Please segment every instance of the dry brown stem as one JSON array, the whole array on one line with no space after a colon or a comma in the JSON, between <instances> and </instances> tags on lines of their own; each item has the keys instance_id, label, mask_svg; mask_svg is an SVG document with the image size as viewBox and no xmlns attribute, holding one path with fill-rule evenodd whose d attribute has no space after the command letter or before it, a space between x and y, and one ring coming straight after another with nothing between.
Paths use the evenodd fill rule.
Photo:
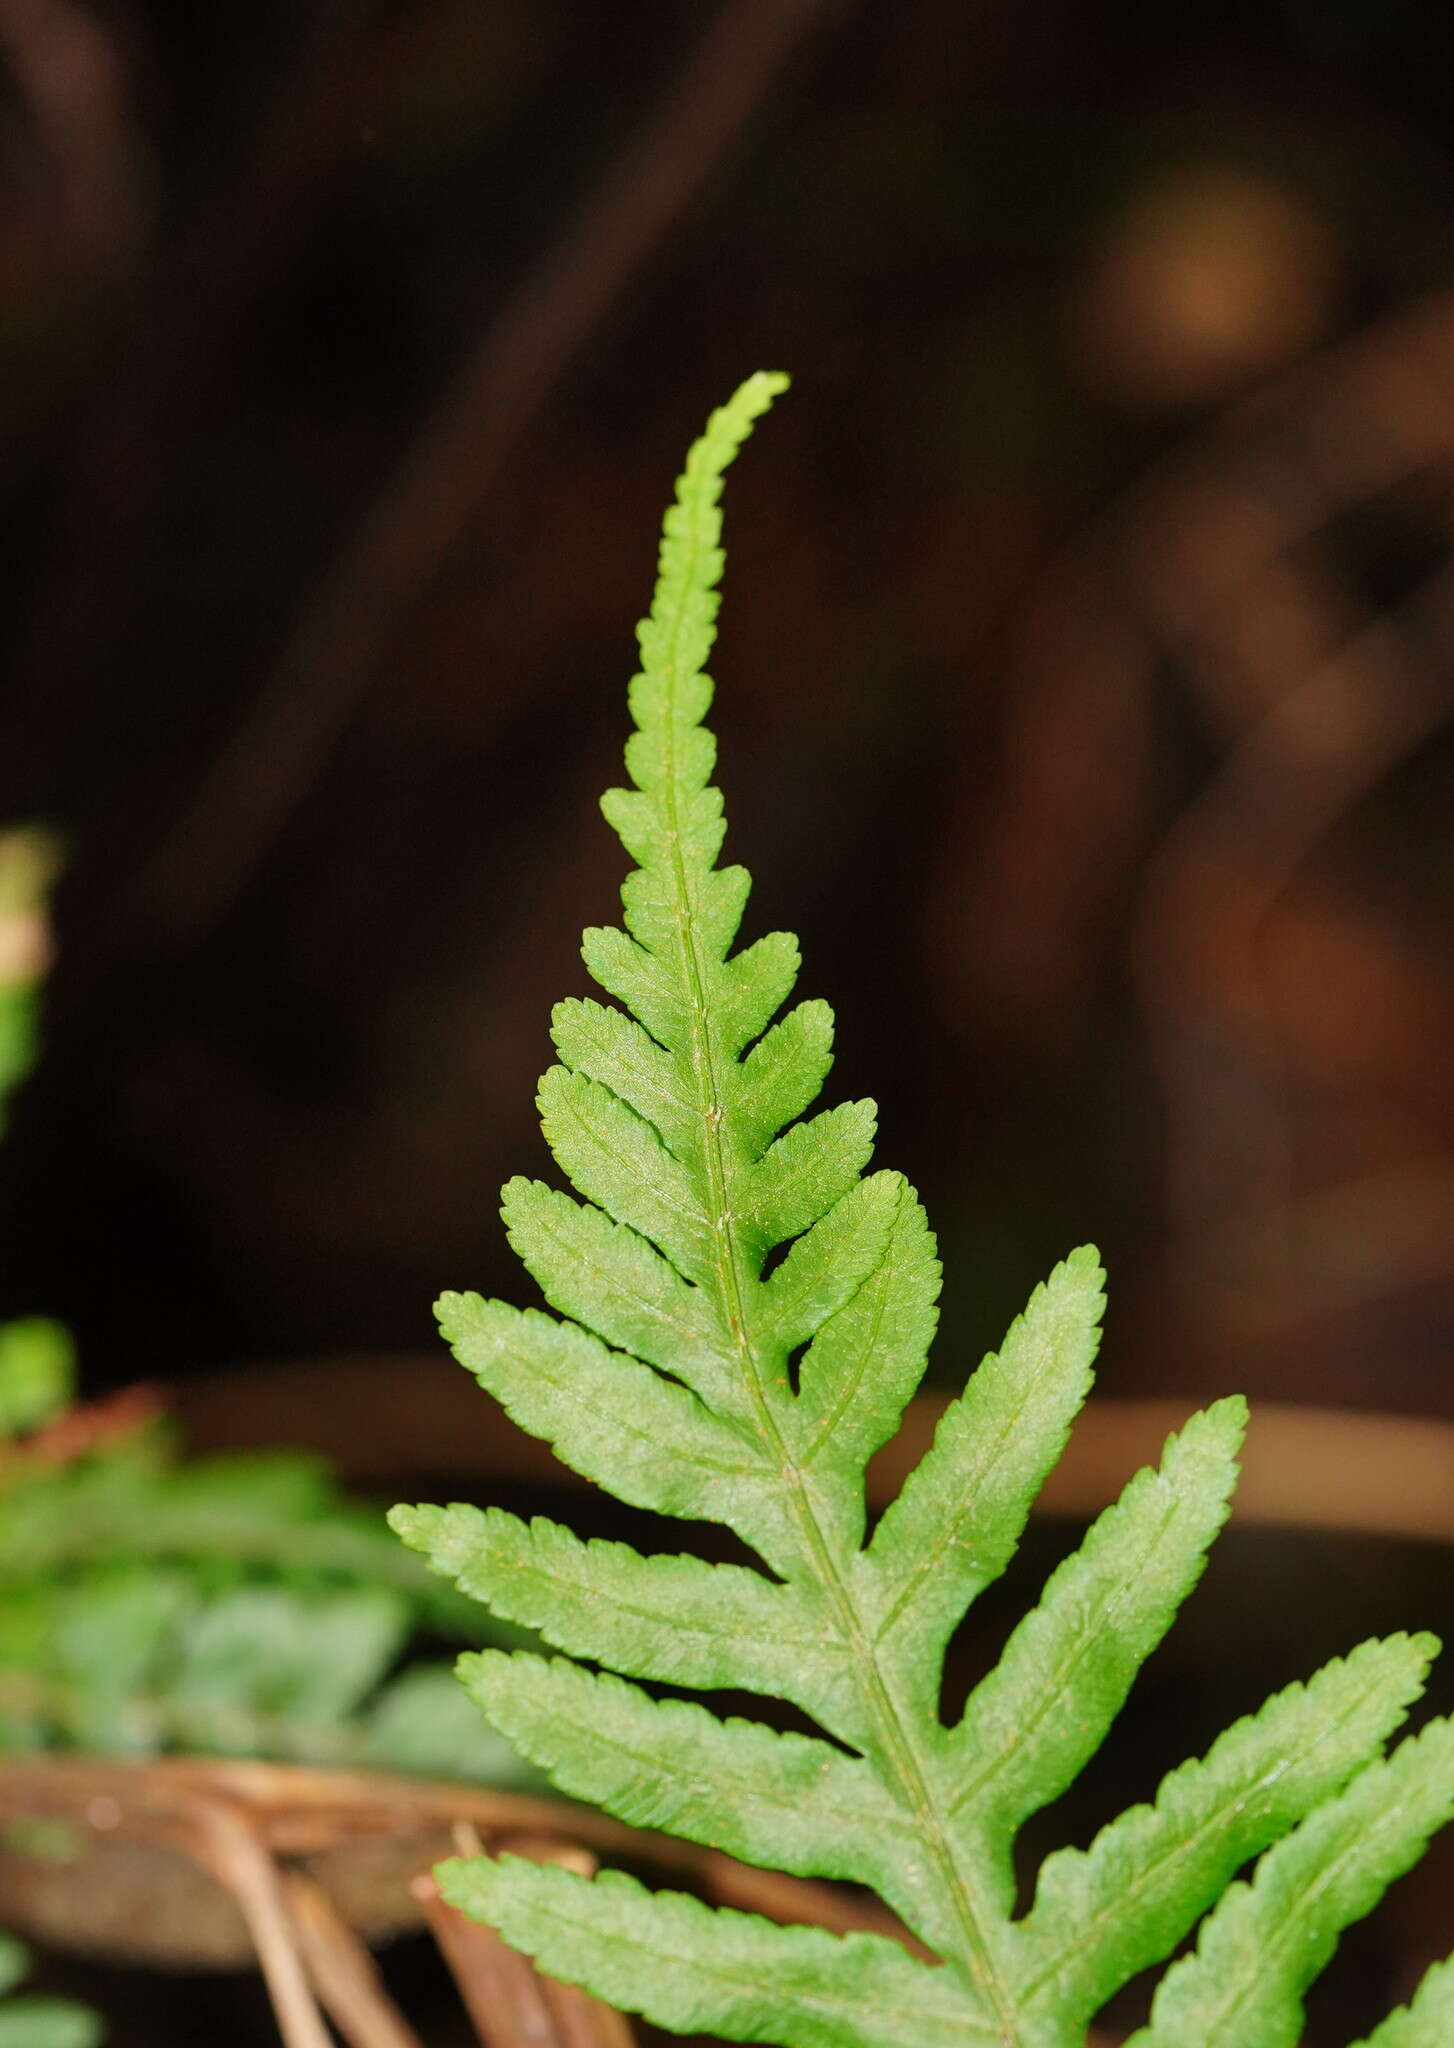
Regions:
<instances>
[{"instance_id":1,"label":"dry brown stem","mask_svg":"<svg viewBox=\"0 0 1454 2048\"><path fill-rule=\"evenodd\" d=\"M632 2048L633 2034L623 2015L582 1991L539 1973L527 1959L508 1947L493 1930L464 1916L442 1898L433 1876L422 1875L411 1886L448 1966L484 2048ZM577 1847L547 1838L523 1834L503 1836L492 1847L536 1860L554 1862L588 1876L595 1868L595 1858Z\"/></svg>"},{"instance_id":2,"label":"dry brown stem","mask_svg":"<svg viewBox=\"0 0 1454 2048\"><path fill-rule=\"evenodd\" d=\"M283 1892L309 1978L323 2006L351 2048L423 2048L423 2044L387 1994L368 1949L338 1911L319 1883L298 1870L289 1870L282 1877Z\"/></svg>"},{"instance_id":3,"label":"dry brown stem","mask_svg":"<svg viewBox=\"0 0 1454 2048\"><path fill-rule=\"evenodd\" d=\"M276 1764L171 1758L140 1762L44 1756L0 1761L0 1823L63 1821L78 1833L155 1846L183 1855L228 1888L244 1914L269 1985L287 2048L326 2048L330 2040L317 2004L321 2000L353 2048L416 2048L414 2037L384 1993L366 1951L324 1890L295 1859L379 1840L446 1822L457 1847L527 1854L590 1873L596 1859L585 1843L687 1875L716 1903L843 1932L869 1931L901 1942L917 1955L926 1953L883 1907L852 1892L742 1865L723 1855L623 1826L587 1809L455 1785L359 1776ZM540 1977L493 1934L448 1908L415 1863L399 1886L434 1932L486 2048L631 2048L632 2034L622 2016L582 1993ZM1087 2048L1110 2048L1109 2038L1092 2033Z\"/></svg>"},{"instance_id":4,"label":"dry brown stem","mask_svg":"<svg viewBox=\"0 0 1454 2048\"><path fill-rule=\"evenodd\" d=\"M245 1817L231 1803L200 1798L192 1802L189 1817L195 1833L197 1860L231 1891L247 1923L286 2048L335 2048L318 2008L284 1899L279 1870Z\"/></svg>"},{"instance_id":5,"label":"dry brown stem","mask_svg":"<svg viewBox=\"0 0 1454 2048\"><path fill-rule=\"evenodd\" d=\"M398 1882L448 1847L449 1837L465 1824L493 1848L506 1838L569 1845L572 1851L627 1856L696 1881L708 1895L778 1919L815 1922L846 1931L857 1926L908 1939L888 1915L855 1895L745 1865L665 1835L630 1828L602 1814L560 1802L466 1786L258 1762L166 1757L139 1762L44 1754L28 1758L0 1758L0 1822L63 1822L83 1840L97 1835L110 1844L133 1843L192 1857L235 1891L239 1871L256 1887L256 1873L244 1854L219 1861L220 1850L241 1840L236 1828L219 1832L217 1813L227 1813L262 1854L278 1862L307 1861L315 1878L333 1868L325 1859L397 1845L403 1860ZM205 1841L198 1825L205 1813Z\"/></svg>"},{"instance_id":6,"label":"dry brown stem","mask_svg":"<svg viewBox=\"0 0 1454 2048\"><path fill-rule=\"evenodd\" d=\"M407 1355L251 1367L180 1388L177 1402L190 1442L202 1449L250 1444L261 1405L282 1439L334 1458L358 1482L397 1477L400 1469L460 1478L569 1485L573 1478L544 1445L497 1414L488 1438L477 1431L478 1390L447 1359ZM1454 1542L1454 1424L1441 1420L1261 1401L1233 1511L1235 1521ZM1099 1513L1141 1461L1158 1456L1167 1429L1179 1426L1192 1402L1093 1397L1037 1504L1038 1511L1074 1516ZM869 1467L869 1499L876 1506L886 1505L928 1446L944 1398L925 1394L911 1403L901 1432ZM1454 1182L1433 1174L1418 1196L1425 1265L1437 1258L1444 1224L1454 1211ZM1351 1213L1328 1217L1328 1228L1345 1234L1380 1196L1379 1184L1368 1185ZM407 1380L412 1396L408 1412L398 1409L396 1388ZM1343 1286L1355 1285L1357 1274L1344 1258ZM1384 1187L1381 1200L1398 1200L1400 1189Z\"/></svg>"},{"instance_id":7,"label":"dry brown stem","mask_svg":"<svg viewBox=\"0 0 1454 2048\"><path fill-rule=\"evenodd\" d=\"M125 910L139 925L164 928L170 941L192 941L225 910L306 789L370 669L466 530L508 455L577 349L640 271L729 150L828 0L729 0L717 13L660 106L628 142L482 341L416 446L332 572L225 750L141 876Z\"/></svg>"}]
</instances>

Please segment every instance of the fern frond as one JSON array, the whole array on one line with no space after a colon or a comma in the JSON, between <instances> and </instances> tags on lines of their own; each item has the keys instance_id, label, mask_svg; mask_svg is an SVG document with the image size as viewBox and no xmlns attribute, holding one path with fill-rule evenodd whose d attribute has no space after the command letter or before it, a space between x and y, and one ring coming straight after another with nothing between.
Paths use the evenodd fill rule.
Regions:
<instances>
[{"instance_id":1,"label":"fern frond","mask_svg":"<svg viewBox=\"0 0 1454 2048\"><path fill-rule=\"evenodd\" d=\"M0 1438L12 1431L0 1468L0 1752L79 1746L109 1755L145 1756L180 1749L359 1768L444 1772L501 1783L530 1782L535 1773L474 1711L442 1664L394 1669L409 1637L420 1627L478 1633L478 1610L456 1593L440 1606L441 1584L393 1541L377 1513L341 1497L323 1464L290 1452L174 1462L171 1438L151 1417L93 1435L75 1428L76 1455L58 1462L24 1433L54 1420L69 1404L72 1359L65 1331L38 1320L0 1327Z\"/></svg>"},{"instance_id":2,"label":"fern frond","mask_svg":"<svg viewBox=\"0 0 1454 2048\"><path fill-rule=\"evenodd\" d=\"M624 926L585 934L586 967L619 1008L573 998L552 1019L559 1062L540 1083L542 1126L574 1194L515 1179L503 1194L509 1236L555 1314L447 1294L439 1319L459 1358L514 1417L578 1471L634 1505L735 1530L765 1568L653 1555L490 1508L397 1508L394 1528L464 1592L539 1632L564 1658L487 1651L461 1660L463 1683L491 1720L572 1795L775 1869L854 1880L877 1891L937 1960L926 1963L889 1940L773 1925L628 1880L486 1857L442 1866L445 1895L562 1976L668 2027L802 2048L1078 2048L1092 2014L1133 1974L1170 1954L1249 1856L1263 1854L1257 1880L1211 1913L1200 1954L1169 1972L1144 2048L1276 2048L1309 1968L1454 1802L1454 1736L1442 1726L1378 1761L1424 1677L1428 1638L1375 1643L1271 1700L1084 1849L1050 1856L1029 1914L1015 1918L1012 1858L1018 1830L1079 1774L1193 1585L1227 1510L1246 1411L1234 1398L1192 1419L1060 1566L953 1728L939 1712L946 1644L971 1602L1005 1570L1091 1382L1103 1278L1093 1250L1071 1254L944 1415L930 1450L865 1544L865 1464L893 1433L922 1372L936 1317L938 1262L922 1210L900 1175L867 1171L876 1113L866 1101L812 1112L832 1057L832 1014L817 1000L786 1010L799 966L795 940L773 933L733 953L748 876L717 864L724 831L708 712L724 468L786 380L759 374L716 414L692 451L665 524L656 590L631 691L630 785L602 805L636 865L623 887ZM794 1703L819 1732L786 1733L646 1691L650 1683L753 1692Z\"/></svg>"},{"instance_id":3,"label":"fern frond","mask_svg":"<svg viewBox=\"0 0 1454 2048\"><path fill-rule=\"evenodd\" d=\"M400 1553L376 1513L342 1497L323 1464L297 1452L221 1455L175 1463L160 1442L123 1442L108 1452L66 1464L8 1469L0 1480L0 1583L72 1574L97 1562L130 1559L209 1561L219 1569L267 1570L389 1588L405 1598L424 1624L455 1640L478 1632L478 1612Z\"/></svg>"},{"instance_id":4,"label":"fern frond","mask_svg":"<svg viewBox=\"0 0 1454 2048\"><path fill-rule=\"evenodd\" d=\"M966 2012L960 1987L949 1972L925 1968L892 1941L865 1933L839 1937L802 1926L784 1927L734 1909L709 1910L687 1895L648 1891L626 1875L609 1871L589 1884L552 1867L503 1856L494 1867L481 1860L445 1863L436 1870L441 1890L455 1907L498 1928L506 1940L535 1956L543 1969L568 1981L591 1980L601 1997L681 2033L708 2029L736 2040L787 2040L803 2048L878 2048L891 2041L905 2048L992 2048L1002 2037L982 2015Z\"/></svg>"},{"instance_id":5,"label":"fern frond","mask_svg":"<svg viewBox=\"0 0 1454 2048\"><path fill-rule=\"evenodd\" d=\"M1088 1851L1063 1850L1045 1859L1023 1934L1045 1959L1027 1988L1031 2001L1082 2024L1132 1976L1171 1951L1247 1860L1274 1842L1320 1801L1337 1792L1377 1748L1422 1689L1434 1639L1398 1637L1365 1644L1304 1683L1290 1686L1222 1734L1205 1757L1182 1764L1165 1779L1152 1805L1133 1808L1102 1830Z\"/></svg>"},{"instance_id":6,"label":"fern frond","mask_svg":"<svg viewBox=\"0 0 1454 2048\"><path fill-rule=\"evenodd\" d=\"M1399 1745L1388 1758L1369 1764L1338 1796L1319 1805L1292 1833L1261 1857L1252 1882L1231 1885L1202 1928L1196 1952L1171 1967L1156 1996L1149 2026L1138 2031L1126 2048L1245 2048L1294 2048L1302 2033L1303 1993L1325 1965L1343 1928L1366 1914L1392 1882L1415 1863L1432 1833L1454 1815L1454 1723L1440 1719Z\"/></svg>"}]
</instances>

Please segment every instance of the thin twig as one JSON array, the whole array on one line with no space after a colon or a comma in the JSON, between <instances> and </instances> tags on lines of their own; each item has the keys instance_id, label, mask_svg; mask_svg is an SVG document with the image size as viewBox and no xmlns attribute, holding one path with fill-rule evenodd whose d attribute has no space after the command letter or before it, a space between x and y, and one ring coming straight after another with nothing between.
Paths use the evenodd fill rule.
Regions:
<instances>
[{"instance_id":1,"label":"thin twig","mask_svg":"<svg viewBox=\"0 0 1454 2048\"><path fill-rule=\"evenodd\" d=\"M198 1800L194 1809L200 1859L234 1896L248 1926L286 2048L335 2048L314 1998L283 1896L278 1869L252 1828L231 1803Z\"/></svg>"},{"instance_id":2,"label":"thin twig","mask_svg":"<svg viewBox=\"0 0 1454 2048\"><path fill-rule=\"evenodd\" d=\"M123 57L98 10L66 0L0 0L0 56L20 93L54 186L62 244L86 284L124 272L148 226L140 176L142 151L128 103L128 82Z\"/></svg>"},{"instance_id":3,"label":"thin twig","mask_svg":"<svg viewBox=\"0 0 1454 2048\"><path fill-rule=\"evenodd\" d=\"M537 1972L537 1978L560 2048L633 2048L634 2035L624 2014L577 1987ZM593 1876L598 1860L579 1844L531 1834L504 1834L491 1845L496 1853L511 1853L536 1861L553 1863L582 1877Z\"/></svg>"},{"instance_id":4,"label":"thin twig","mask_svg":"<svg viewBox=\"0 0 1454 2048\"><path fill-rule=\"evenodd\" d=\"M727 0L659 108L626 147L482 342L418 444L331 574L232 739L119 908L120 925L186 944L224 913L301 798L375 661L469 525L502 465L569 361L682 216L830 0Z\"/></svg>"},{"instance_id":5,"label":"thin twig","mask_svg":"<svg viewBox=\"0 0 1454 2048\"><path fill-rule=\"evenodd\" d=\"M30 802L54 777L54 752L83 712L82 687L104 682L140 595L138 578L157 512L187 435L245 341L260 308L287 270L349 163L360 152L379 104L390 94L433 17L425 5L400 10L384 0L322 0L309 13L255 125L218 188L204 193L151 276L133 281L126 330L98 370L59 457L53 538L28 597L10 663L19 712L4 731L6 800Z\"/></svg>"},{"instance_id":6,"label":"thin twig","mask_svg":"<svg viewBox=\"0 0 1454 2048\"><path fill-rule=\"evenodd\" d=\"M522 1835L644 1861L692 1879L704 1874L710 1888L731 1878L736 1898L771 1917L815 1920L822 1888L795 1878L771 1874L761 1891L753 1889L758 1872L668 1835L631 1828L598 1812L553 1800L471 1786L245 1760L219 1760L178 1756L125 1761L48 1753L26 1758L0 1758L0 1820L62 1820L85 1832L102 1826L109 1839L141 1841L196 1856L196 1807L227 1805L266 1853L281 1860L317 1856L385 1838L393 1843L456 1829L463 1820L489 1841ZM843 1925L875 1926L849 1907Z\"/></svg>"},{"instance_id":7,"label":"thin twig","mask_svg":"<svg viewBox=\"0 0 1454 2048\"><path fill-rule=\"evenodd\" d=\"M65 1755L0 1760L0 1821L52 1820L189 1855L237 1898L268 1975L288 2048L321 2048L328 2039L303 1972L307 1955L293 1879L281 1877L273 1857L307 1854L356 1840L398 1835L452 1811L474 1817L455 1842L472 1854L484 1830L492 1848L528 1849L588 1873L594 1860L579 1847L583 1838L690 1876L709 1897L773 1919L883 1935L922 1955L924 1951L883 1906L850 1892L750 1867L668 1837L633 1830L589 1810L464 1787L312 1770L296 1766L181 1758L121 1762ZM506 2048L510 2038L491 2031L499 2009L490 2001L507 1965L494 1935L443 1905L432 1877L420 1876L408 1885L416 1905L436 1936L488 2048ZM529 2048L632 2048L627 2022L592 1999L581 2013L551 1990L553 2036L530 2036ZM1383 1418L1391 1433L1374 1454L1390 1484L1423 1462L1415 1477L1425 1490L1441 1480L1447 1500L1451 1445L1426 1442L1423 1424L1405 1423L1401 1443L1392 1441L1393 1418ZM1183 1405L1137 1402L1141 1426L1136 1442L1120 1444L1114 1472L1104 1442L1093 1496L1098 1506L1185 1416ZM1248 1477L1257 1489L1278 1497L1304 1471L1306 1442L1277 1429L1278 1417L1261 1408L1252 1447L1275 1455L1253 1460ZM1329 1414L1316 1418L1324 1436L1357 1428L1360 1418ZM378 2030L351 2036L357 2048L394 2048ZM1325 1442L1312 1443L1313 1463L1328 1465ZM934 1426L927 1411L918 1422L921 1436ZM560 2032L578 2021L595 2031ZM1093 2034L1087 2048L1110 2048Z\"/></svg>"},{"instance_id":8,"label":"thin twig","mask_svg":"<svg viewBox=\"0 0 1454 2048\"><path fill-rule=\"evenodd\" d=\"M422 2048L422 2043L388 1995L369 1952L316 1881L296 1870L283 1874L283 1894L296 1931L305 1967L321 2002L351 2048Z\"/></svg>"},{"instance_id":9,"label":"thin twig","mask_svg":"<svg viewBox=\"0 0 1454 2048\"><path fill-rule=\"evenodd\" d=\"M355 1482L391 1476L401 1470L561 1485L573 1479L544 1446L499 1415L488 1443L470 1436L477 1391L447 1362L412 1354L254 1367L177 1390L189 1442L216 1450L252 1443L258 1406L265 1406L281 1438L339 1460ZM1454 1423L1438 1417L1338 1411L1300 1404L1259 1402L1258 1429L1232 1512L1240 1526L1267 1524L1335 1531L1352 1528L1396 1538L1454 1542ZM1099 1512L1143 1455L1154 1459L1168 1427L1165 1402L1095 1396L1037 1504L1037 1512L1077 1516ZM873 1460L868 1477L870 1503L885 1505L926 1450L944 1404L931 1395L914 1400L899 1435ZM391 1428L365 1429L360 1418L393 1413ZM406 1380L414 1394L407 1414L398 1409L396 1390Z\"/></svg>"},{"instance_id":10,"label":"thin twig","mask_svg":"<svg viewBox=\"0 0 1454 2048\"><path fill-rule=\"evenodd\" d=\"M632 2048L633 2034L624 2016L581 1990L545 1976L487 1926L464 1916L442 1898L432 1875L422 1875L411 1885L484 2048ZM578 1847L527 1834L501 1837L491 1848L556 1863L589 1877L596 1860Z\"/></svg>"},{"instance_id":11,"label":"thin twig","mask_svg":"<svg viewBox=\"0 0 1454 2048\"><path fill-rule=\"evenodd\" d=\"M444 1900L432 1875L420 1875L410 1884L480 2042L487 2048L537 2048L546 2021L536 1979L526 1959L509 1949L492 1930L468 1919Z\"/></svg>"}]
</instances>

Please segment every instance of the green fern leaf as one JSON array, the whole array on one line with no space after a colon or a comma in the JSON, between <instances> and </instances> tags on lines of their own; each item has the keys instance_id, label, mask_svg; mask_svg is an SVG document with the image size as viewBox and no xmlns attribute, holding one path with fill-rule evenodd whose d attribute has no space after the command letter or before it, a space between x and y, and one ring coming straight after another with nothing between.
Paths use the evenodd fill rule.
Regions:
<instances>
[{"instance_id":1,"label":"green fern leaf","mask_svg":"<svg viewBox=\"0 0 1454 2048\"><path fill-rule=\"evenodd\" d=\"M266 1569L392 1588L405 1597L428 1625L455 1639L478 1633L478 1612L400 1552L376 1512L341 1498L325 1467L310 1457L292 1453L215 1456L172 1465L164 1442L126 1440L102 1454L32 1471L22 1468L0 1488L0 1584L56 1578L114 1558L208 1562L220 1569Z\"/></svg>"},{"instance_id":2,"label":"green fern leaf","mask_svg":"<svg viewBox=\"0 0 1454 2048\"><path fill-rule=\"evenodd\" d=\"M1023 1933L1045 1959L1027 1987L1032 2002L1057 2010L1067 2025L1082 2024L1128 1979L1172 1950L1245 1862L1277 1839L1320 1800L1336 1793L1377 1747L1422 1687L1434 1641L1428 1636L1368 1643L1303 1684L1292 1685L1222 1735L1205 1757L1187 1762L1167 1776L1153 1804L1132 1809L1105 1828L1087 1851L1065 1850L1046 1858Z\"/></svg>"},{"instance_id":3,"label":"green fern leaf","mask_svg":"<svg viewBox=\"0 0 1454 2048\"><path fill-rule=\"evenodd\" d=\"M437 1872L442 1892L458 1909L497 1928L508 1941L534 1955L544 1969L571 1982L589 1980L601 1997L628 2009L641 2008L643 1986L650 1985L650 2018L678 2032L710 2029L734 2040L787 2040L804 2048L880 2048L889 2041L907 2048L988 2048L1002 2038L983 2014L969 2007L955 1975L914 1963L896 1943L871 1935L833 1936L807 1927L783 1927L735 1910L710 1911L683 1894L649 1892L628 1876L608 1872L589 1884L556 1868L503 1857L442 1864Z\"/></svg>"},{"instance_id":4,"label":"green fern leaf","mask_svg":"<svg viewBox=\"0 0 1454 2048\"><path fill-rule=\"evenodd\" d=\"M949 1728L940 1714L943 1655L969 1604L1004 1571L1091 1382L1103 1279L1093 1250L1070 1256L943 1416L931 1448L865 1544L865 1464L892 1435L921 1375L935 1324L938 1266L923 1212L898 1174L869 1173L874 1105L812 1109L832 1059L832 1013L815 1000L785 1011L799 967L796 941L774 933L732 953L749 886L742 869L716 867L725 828L706 716L720 555L722 473L785 380L759 374L716 414L692 451L665 524L656 592L631 690L630 789L610 792L602 807L637 865L623 887L624 926L585 934L586 967L620 1009L573 998L552 1019L559 1062L540 1084L542 1127L575 1195L517 1179L504 1190L506 1228L554 1314L453 1294L438 1305L444 1334L484 1387L570 1466L636 1506L733 1529L766 1569L637 1551L493 1508L397 1508L393 1527L465 1593L538 1632L563 1658L490 1650L461 1660L463 1684L490 1720L568 1794L774 1869L850 1880L876 1890L932 1954L926 1962L886 1938L775 1925L607 1873L593 1880L504 1857L443 1865L444 1894L558 1974L670 2028L802 2048L1077 2048L1093 2015L1130 1976L1169 1955L1209 1908L1201 1950L1169 1971L1142 2048L1272 2048L1292 2039L1307 1976L1454 1804L1454 1733L1442 1723L1380 1760L1425 1674L1428 1638L1373 1643L1268 1702L1082 1849L1047 1858L1030 1912L1016 1918L1012 1857L1019 1828L1075 1780L1198 1577L1227 1509L1246 1412L1235 1398L1193 1418L1097 1521ZM753 1692L798 1706L819 1732L787 1733L647 1691L650 1684ZM1437 1973L1377 2048L1433 2048L1420 2028L1449 1998ZM1224 1887L1258 1854L1254 1885Z\"/></svg>"},{"instance_id":5,"label":"green fern leaf","mask_svg":"<svg viewBox=\"0 0 1454 2048\"><path fill-rule=\"evenodd\" d=\"M178 1749L358 1768L447 1771L502 1783L532 1782L537 1774L481 1720L443 1665L418 1665L392 1675L406 1641L420 1624L478 1636L478 1608L458 1594L440 1606L441 1582L399 1548L375 1512L340 1498L326 1469L311 1458L285 1453L172 1463L167 1432L147 1426L103 1438L76 1458L57 1464L15 1445L0 1485L0 1752L79 1747L110 1755L147 1756ZM56 1326L36 1323L0 1329L0 1407L33 1423L67 1392L70 1348Z\"/></svg>"},{"instance_id":6,"label":"green fern leaf","mask_svg":"<svg viewBox=\"0 0 1454 2048\"><path fill-rule=\"evenodd\" d=\"M1171 1967L1153 2003L1151 2024L1133 2036L1128 2048L1245 2048L1294 2048L1302 2032L1302 1994L1329 1959L1341 1930L1370 1911L1388 1885L1415 1863L1432 1833L1454 1815L1454 1723L1438 1720L1399 1745L1388 1758L1369 1764L1339 1796L1318 1806L1292 1833L1261 1856L1252 1882L1232 1885L1204 1924L1196 1953Z\"/></svg>"}]
</instances>

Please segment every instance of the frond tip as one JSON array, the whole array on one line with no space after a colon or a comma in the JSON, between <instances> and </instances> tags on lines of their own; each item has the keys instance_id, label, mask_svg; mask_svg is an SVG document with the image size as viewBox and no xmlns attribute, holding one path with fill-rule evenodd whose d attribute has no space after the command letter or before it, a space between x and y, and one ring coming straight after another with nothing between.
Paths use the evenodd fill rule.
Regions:
<instances>
[{"instance_id":1,"label":"frond tip","mask_svg":"<svg viewBox=\"0 0 1454 2048\"><path fill-rule=\"evenodd\" d=\"M1056 1572L953 1728L939 1716L943 1655L967 1608L1006 1568L1091 1383L1105 1278L1091 1247L1070 1254L944 1414L930 1449L865 1543L865 1464L895 1432L935 1331L939 1265L923 1209L898 1173L868 1170L876 1120L871 1102L813 1110L832 1060L833 1013L817 999L787 1008L798 973L797 941L778 932L733 951L750 886L744 869L718 866L725 825L706 713L722 560L719 494L727 465L787 379L762 372L742 386L692 449L664 525L654 603L640 630L625 787L602 802L631 859L620 925L586 932L582 956L610 1003L570 998L552 1018L558 1062L540 1083L542 1127L573 1193L516 1178L503 1191L506 1229L552 1314L455 1293L438 1305L444 1333L483 1386L576 1470L636 1506L728 1526L765 1569L583 1541L557 1523L468 1507L395 1509L395 1530L468 1594L538 1632L561 1656L490 1650L461 1660L463 1684L493 1722L567 1794L776 1870L851 1880L876 1891L936 1961L879 1937L774 1925L608 1873L594 1880L504 1857L443 1865L444 1894L560 1975L669 2028L810 2048L1078 2048L1093 2015L1130 1977L1169 1956L1206 1914L1199 1948L1168 1971L1139 2048L1291 2048L1307 1978L1454 1806L1454 1727L1439 1721L1384 1759L1383 1747L1423 1685L1431 1638L1371 1643L1269 1701L1082 1848L1047 1857L1030 1911L1016 1918L1012 1856L1018 1830L1081 1772L1194 1584L1227 1511L1246 1414L1240 1398L1220 1401L1168 1440L1160 1467L1137 1474ZM816 1732L788 1734L650 1692L638 1681L772 1696L799 1707ZM1439 2048L1449 2034L1451 1963L1362 2048Z\"/></svg>"}]
</instances>

